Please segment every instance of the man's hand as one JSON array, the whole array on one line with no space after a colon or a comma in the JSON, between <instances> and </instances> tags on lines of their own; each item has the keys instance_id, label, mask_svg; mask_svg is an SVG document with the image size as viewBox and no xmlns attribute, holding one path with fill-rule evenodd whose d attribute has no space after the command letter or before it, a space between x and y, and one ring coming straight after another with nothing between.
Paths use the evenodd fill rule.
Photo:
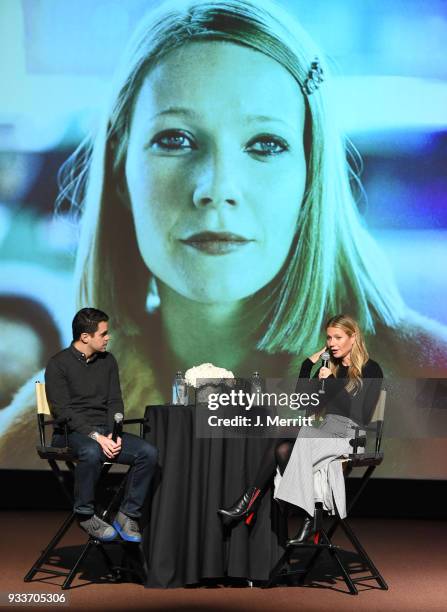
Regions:
<instances>
[{"instance_id":1,"label":"man's hand","mask_svg":"<svg viewBox=\"0 0 447 612\"><path fill-rule=\"evenodd\" d=\"M121 439L119 436L116 443L112 440L112 436L111 432L108 436L100 435L97 437L97 441L100 445L102 449L104 454L110 459L114 458L120 453L121 449Z\"/></svg>"}]
</instances>

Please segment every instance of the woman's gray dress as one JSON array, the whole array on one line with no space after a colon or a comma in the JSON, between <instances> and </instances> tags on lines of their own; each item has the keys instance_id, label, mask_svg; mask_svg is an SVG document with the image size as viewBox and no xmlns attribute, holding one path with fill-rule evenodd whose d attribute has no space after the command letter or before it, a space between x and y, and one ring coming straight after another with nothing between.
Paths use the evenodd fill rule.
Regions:
<instances>
[{"instance_id":1,"label":"woman's gray dress","mask_svg":"<svg viewBox=\"0 0 447 612\"><path fill-rule=\"evenodd\" d=\"M323 508L331 514L335 513L334 501L341 519L346 517L346 498L342 462L353 450L349 442L355 436L354 429L356 423L349 418L341 415L328 414L323 420L320 427L302 427L296 440L289 461L282 477L277 473L275 480L275 490L274 497L300 507L304 509L309 515L314 516L315 502L322 502Z\"/></svg>"}]
</instances>

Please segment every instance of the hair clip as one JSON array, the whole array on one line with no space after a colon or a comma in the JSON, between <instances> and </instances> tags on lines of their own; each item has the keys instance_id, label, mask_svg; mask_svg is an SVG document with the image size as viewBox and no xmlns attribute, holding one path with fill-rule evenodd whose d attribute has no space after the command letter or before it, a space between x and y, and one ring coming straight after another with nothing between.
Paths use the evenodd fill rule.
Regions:
<instances>
[{"instance_id":1,"label":"hair clip","mask_svg":"<svg viewBox=\"0 0 447 612\"><path fill-rule=\"evenodd\" d=\"M320 85L324 80L323 71L320 65L318 57L316 57L312 63L303 84L303 89L306 94L310 95L318 89Z\"/></svg>"}]
</instances>

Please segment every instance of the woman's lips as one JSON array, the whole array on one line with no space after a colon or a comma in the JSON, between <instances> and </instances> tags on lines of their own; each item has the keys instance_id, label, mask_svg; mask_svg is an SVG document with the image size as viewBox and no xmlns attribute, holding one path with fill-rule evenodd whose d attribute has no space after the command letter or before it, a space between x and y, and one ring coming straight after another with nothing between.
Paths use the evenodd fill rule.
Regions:
<instances>
[{"instance_id":1,"label":"woman's lips","mask_svg":"<svg viewBox=\"0 0 447 612\"><path fill-rule=\"evenodd\" d=\"M190 236L186 239L179 240L184 244L203 252L212 255L222 255L231 253L247 245L252 241L234 233L224 232L202 232Z\"/></svg>"}]
</instances>

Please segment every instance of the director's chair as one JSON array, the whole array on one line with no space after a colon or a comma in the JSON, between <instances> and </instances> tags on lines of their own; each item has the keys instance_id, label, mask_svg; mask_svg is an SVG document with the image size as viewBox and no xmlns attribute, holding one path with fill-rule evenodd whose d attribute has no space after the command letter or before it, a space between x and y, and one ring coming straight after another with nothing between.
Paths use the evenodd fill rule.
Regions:
<instances>
[{"instance_id":1,"label":"director's chair","mask_svg":"<svg viewBox=\"0 0 447 612\"><path fill-rule=\"evenodd\" d=\"M66 577L61 589L69 589L77 572L92 550L96 549L102 557L113 581L121 580L124 574L136 574L143 583L145 576L145 567L144 560L138 545L122 541L118 539L107 543L107 546L120 544L122 548L124 565L118 565L114 564L103 543L90 536L69 572L42 566L50 564L50 560L58 544L75 521L76 517L73 509L23 579L29 583L37 573ZM68 420L53 420L47 400L44 383L36 382L35 386L36 396L37 416L40 444L36 448L41 459L48 461L50 467L72 508L74 502L73 489L69 480L73 475L76 461L76 457L68 445ZM117 505L124 490L130 466L109 501L98 514L103 521L108 521L110 514ZM64 427L65 441L65 447L60 448L47 445L45 427L56 424ZM124 419L123 425L140 424L140 437L143 437L147 427L146 423L148 419L144 418ZM110 461L104 461L98 483L100 485L114 463ZM58 462L63 462L69 471L61 469Z\"/></svg>"},{"instance_id":2,"label":"director's chair","mask_svg":"<svg viewBox=\"0 0 447 612\"><path fill-rule=\"evenodd\" d=\"M313 542L287 545L284 553L271 572L266 588L272 586L278 579L294 575L300 575L298 583L302 585L313 568L322 553L327 551L337 567L351 595L358 595L358 590L355 584L369 580L375 580L380 589L387 590L388 586L383 577L369 556L346 519L342 519L338 514L329 518L329 525L326 530L323 525L323 511L316 508L314 519L314 533ZM345 479L349 476L354 468L367 468L356 489L347 503L347 511L348 515L364 490L376 467L382 463L384 455L381 450L386 396L386 391L382 388L369 426L355 428L355 437L350 441L353 451L344 462L344 475ZM340 554L340 547L332 543L332 538L339 527L343 530L358 556L361 566L369 572L366 576L358 577L353 577L352 573L358 571L358 565L355 570L351 570L350 566L344 562ZM310 549L312 553L304 568L292 569L291 561L293 554L298 549ZM367 433L374 434L374 444L371 451L367 451ZM358 452L361 448L365 452Z\"/></svg>"}]
</instances>

